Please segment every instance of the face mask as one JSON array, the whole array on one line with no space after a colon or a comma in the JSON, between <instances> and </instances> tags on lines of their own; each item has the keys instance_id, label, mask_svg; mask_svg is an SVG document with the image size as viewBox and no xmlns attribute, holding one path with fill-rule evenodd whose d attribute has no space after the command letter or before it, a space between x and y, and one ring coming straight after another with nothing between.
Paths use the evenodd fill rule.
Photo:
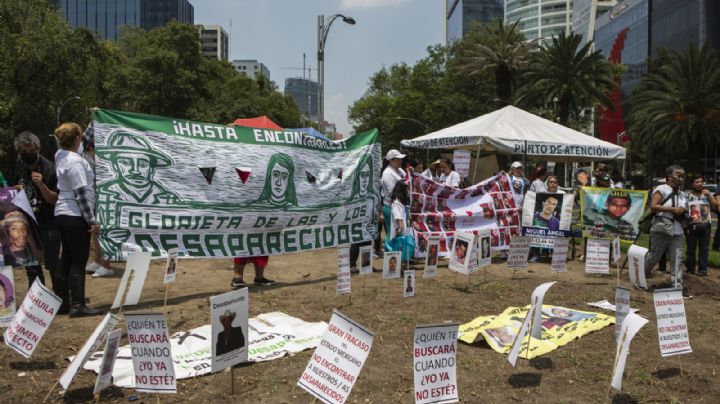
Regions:
<instances>
[{"instance_id":1,"label":"face mask","mask_svg":"<svg viewBox=\"0 0 720 404\"><path fill-rule=\"evenodd\" d=\"M22 160L25 164L34 164L38 159L38 153L36 152L34 153L21 153L20 156Z\"/></svg>"}]
</instances>

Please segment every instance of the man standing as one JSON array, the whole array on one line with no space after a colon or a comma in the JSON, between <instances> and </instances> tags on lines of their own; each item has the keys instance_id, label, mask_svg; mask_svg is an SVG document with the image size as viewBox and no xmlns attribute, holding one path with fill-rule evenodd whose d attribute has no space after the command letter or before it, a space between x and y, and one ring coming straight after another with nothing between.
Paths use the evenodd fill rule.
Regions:
<instances>
[{"instance_id":1,"label":"man standing","mask_svg":"<svg viewBox=\"0 0 720 404\"><path fill-rule=\"evenodd\" d=\"M19 190L24 189L40 230L45 266L50 273L54 288L55 284L53 277L59 261L60 243L59 233L54 220L54 206L58 198L57 189L57 181L54 164L40 154L40 139L30 131L24 131L17 135L14 143L18 157L9 178L9 185L14 186ZM29 287L38 278L43 285L45 281L41 265L31 265L26 267Z\"/></svg>"}]
</instances>

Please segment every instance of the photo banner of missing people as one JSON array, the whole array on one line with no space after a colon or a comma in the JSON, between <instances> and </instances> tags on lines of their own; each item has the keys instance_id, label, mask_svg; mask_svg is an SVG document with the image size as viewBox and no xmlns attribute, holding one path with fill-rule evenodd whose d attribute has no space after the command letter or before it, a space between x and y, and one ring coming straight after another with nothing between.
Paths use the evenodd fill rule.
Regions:
<instances>
[{"instance_id":1,"label":"photo banner of missing people","mask_svg":"<svg viewBox=\"0 0 720 404\"><path fill-rule=\"evenodd\" d=\"M618 236L622 242L634 242L640 233L639 223L643 215L648 194L647 191L592 187L580 187L581 217L583 237L603 239L613 239Z\"/></svg>"},{"instance_id":2,"label":"photo banner of missing people","mask_svg":"<svg viewBox=\"0 0 720 404\"><path fill-rule=\"evenodd\" d=\"M154 257L166 256L168 250L175 248L185 257L224 257L270 255L325 248L372 240L376 231L377 212L381 203L379 177L382 160L378 131L372 130L338 141L321 140L294 130L274 130L195 122L127 112L96 110L93 114L94 139L96 144L97 218L102 225L99 239L103 250L111 260L125 260L131 251L150 251Z\"/></svg>"}]
</instances>

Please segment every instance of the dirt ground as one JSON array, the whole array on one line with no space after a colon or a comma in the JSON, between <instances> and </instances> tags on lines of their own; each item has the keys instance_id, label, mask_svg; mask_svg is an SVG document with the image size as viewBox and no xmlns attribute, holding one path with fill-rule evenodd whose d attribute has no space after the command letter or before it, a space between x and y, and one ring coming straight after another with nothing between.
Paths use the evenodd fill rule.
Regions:
<instances>
[{"instance_id":1,"label":"dirt ground","mask_svg":"<svg viewBox=\"0 0 720 404\"><path fill-rule=\"evenodd\" d=\"M437 279L424 279L418 273L415 298L403 298L402 279L382 280L382 273L352 277L352 295L335 296L336 249L273 257L266 275L280 282L269 288L250 287L250 315L279 310L308 321L328 321L333 309L339 309L376 334L368 360L347 402L357 403L413 402L412 339L415 325L451 321L463 323L481 315L498 314L509 306L525 306L535 286L547 281L558 281L547 294L544 302L585 310L603 311L590 308L585 303L604 299L613 300L617 276L586 275L581 262L569 262L569 273L551 274L548 263L531 264L529 270L512 272L498 261L486 271L467 277L441 267ZM464 402L539 402L566 403L605 402L720 402L720 387L716 378L720 367L717 324L720 319L720 271L711 269L709 278L686 276L686 282L694 298L685 302L693 353L661 359L651 292L632 291L632 304L650 321L633 340L621 394L609 389L615 350L613 326L604 328L530 362L520 358L515 369L508 364L507 356L495 352L486 345L459 343L457 373L460 399ZM68 365L64 358L77 352L102 317L74 319L59 315L29 361L2 345L0 351L0 403L40 402ZM311 350L290 357L235 368L237 395L230 397L230 372L226 372L178 381L178 394L160 396L160 401L218 402L226 399L257 403L311 402L313 398L295 385L310 358ZM167 313L171 333L209 323L208 297L229 290L231 260L182 260L178 265L178 279L170 288ZM87 279L87 292L92 307L109 309L125 264L115 263L115 278ZM164 290L162 283L163 264L156 260L151 267L138 309L162 309ZM82 369L64 396L55 390L48 401L91 402L95 375ZM137 402L155 402L156 396L113 387L102 392L102 402L127 402L137 395ZM26 291L26 278L22 270L15 270L17 290ZM668 275L657 275L650 281L657 285L668 284ZM245 280L253 280L252 268L246 269ZM620 285L629 286L626 272ZM376 269L382 266L381 260L375 260Z\"/></svg>"}]
</instances>

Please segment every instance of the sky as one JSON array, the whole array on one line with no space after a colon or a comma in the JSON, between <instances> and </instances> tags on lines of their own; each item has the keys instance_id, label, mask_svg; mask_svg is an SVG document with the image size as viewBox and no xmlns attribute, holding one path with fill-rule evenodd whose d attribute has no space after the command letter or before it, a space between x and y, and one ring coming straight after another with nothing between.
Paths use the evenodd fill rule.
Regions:
<instances>
[{"instance_id":1,"label":"sky","mask_svg":"<svg viewBox=\"0 0 720 404\"><path fill-rule=\"evenodd\" d=\"M219 24L230 34L229 59L255 59L265 64L270 71L271 78L283 91L285 79L289 77L302 77L303 53L307 54L307 62L313 69L317 68L317 15L330 16L338 13L355 18L356 25L349 25L339 19L334 22L329 32L325 48L325 119L336 124L339 132L347 135L352 128L347 118L348 107L365 93L370 77L384 66L403 62L412 65L427 55L426 47L445 42L445 0L190 0L194 7L195 24ZM312 70L312 79L317 81L317 70Z\"/></svg>"}]
</instances>

